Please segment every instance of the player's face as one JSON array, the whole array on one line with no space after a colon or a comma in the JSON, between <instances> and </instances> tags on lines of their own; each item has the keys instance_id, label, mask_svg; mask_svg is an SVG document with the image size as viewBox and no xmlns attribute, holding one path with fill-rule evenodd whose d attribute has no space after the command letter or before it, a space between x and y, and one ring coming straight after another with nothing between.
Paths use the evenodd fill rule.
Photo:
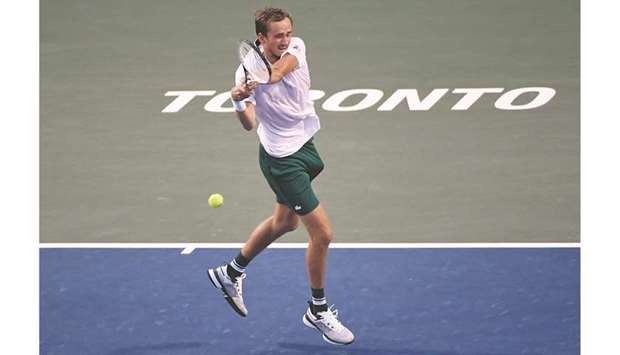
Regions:
<instances>
[{"instance_id":1,"label":"player's face","mask_svg":"<svg viewBox=\"0 0 620 355\"><path fill-rule=\"evenodd\" d=\"M269 56L279 58L289 46L292 36L292 31L293 29L291 21L287 18L278 22L270 22L268 25L268 32L266 36L259 34L259 38L263 47Z\"/></svg>"}]
</instances>

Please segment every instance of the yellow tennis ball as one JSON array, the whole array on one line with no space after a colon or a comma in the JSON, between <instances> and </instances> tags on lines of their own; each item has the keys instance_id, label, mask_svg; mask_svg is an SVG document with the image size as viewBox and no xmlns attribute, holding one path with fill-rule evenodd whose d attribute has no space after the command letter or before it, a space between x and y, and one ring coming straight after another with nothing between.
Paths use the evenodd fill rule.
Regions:
<instances>
[{"instance_id":1,"label":"yellow tennis ball","mask_svg":"<svg viewBox=\"0 0 620 355\"><path fill-rule=\"evenodd\" d=\"M223 204L224 200L223 196L221 194L215 193L217 194L212 194L208 199L208 203L210 207L214 208L218 208L219 207Z\"/></svg>"}]
</instances>

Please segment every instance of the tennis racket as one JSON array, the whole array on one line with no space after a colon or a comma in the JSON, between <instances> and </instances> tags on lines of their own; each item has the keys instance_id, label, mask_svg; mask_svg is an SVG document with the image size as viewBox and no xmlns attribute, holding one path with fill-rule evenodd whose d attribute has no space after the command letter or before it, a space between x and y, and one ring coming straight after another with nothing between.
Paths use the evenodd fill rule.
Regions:
<instances>
[{"instance_id":1,"label":"tennis racket","mask_svg":"<svg viewBox=\"0 0 620 355\"><path fill-rule=\"evenodd\" d=\"M245 82L254 81L260 84L265 84L269 82L271 77L271 66L258 47L257 44L247 40L241 40L239 46L239 59L244 70L245 74Z\"/></svg>"}]
</instances>

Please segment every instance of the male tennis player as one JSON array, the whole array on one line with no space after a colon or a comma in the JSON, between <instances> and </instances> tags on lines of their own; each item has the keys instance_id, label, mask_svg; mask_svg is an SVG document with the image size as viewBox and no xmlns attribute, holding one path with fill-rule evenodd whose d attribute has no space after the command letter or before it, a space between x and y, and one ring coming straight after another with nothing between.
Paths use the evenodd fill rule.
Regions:
<instances>
[{"instance_id":1,"label":"male tennis player","mask_svg":"<svg viewBox=\"0 0 620 355\"><path fill-rule=\"evenodd\" d=\"M259 153L259 162L263 174L276 196L274 214L258 225L250 235L240 252L229 264L208 270L208 276L215 287L222 290L227 301L237 313L244 317L248 313L242 297L242 283L248 263L271 243L284 234L296 229L301 219L307 230L309 238L306 260L312 299L302 319L304 324L321 332L324 340L331 343L344 345L354 342L354 335L337 319L338 311L327 305L324 289L328 247L333 238L332 227L325 211L312 190L311 181L323 170L324 165L313 143L313 137L320 127L319 118L310 99L310 80L305 43L299 37L292 37L293 23L291 16L285 10L274 8L266 8L255 13L255 27L260 49L271 65L272 71L270 82L264 85L257 85L253 82L246 83L244 69L240 64L235 75L236 86L230 90L237 116L243 127L248 131L256 127L260 142Z\"/></svg>"}]
</instances>

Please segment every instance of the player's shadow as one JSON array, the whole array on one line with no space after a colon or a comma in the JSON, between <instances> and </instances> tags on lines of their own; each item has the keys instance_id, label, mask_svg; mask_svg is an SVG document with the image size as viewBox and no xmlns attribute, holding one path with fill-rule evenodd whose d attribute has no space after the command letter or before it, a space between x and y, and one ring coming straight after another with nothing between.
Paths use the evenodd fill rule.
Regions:
<instances>
[{"instance_id":1,"label":"player's shadow","mask_svg":"<svg viewBox=\"0 0 620 355\"><path fill-rule=\"evenodd\" d=\"M313 345L296 343L280 342L278 344L280 348L277 354L306 355L332 354L333 355L406 355L511 355L503 353L501 354L481 353L479 352L468 354L460 352L442 351L415 349L390 349L380 348L358 347L354 344L349 346L335 346L326 344L324 345ZM253 353L257 355L270 355L274 354L273 350Z\"/></svg>"},{"instance_id":2,"label":"player's shadow","mask_svg":"<svg viewBox=\"0 0 620 355\"><path fill-rule=\"evenodd\" d=\"M126 347L117 349L107 353L107 355L151 355L160 353L161 354L174 354L175 352L200 348L208 345L204 343L194 342L186 342L178 343L171 343L147 345Z\"/></svg>"}]
</instances>

